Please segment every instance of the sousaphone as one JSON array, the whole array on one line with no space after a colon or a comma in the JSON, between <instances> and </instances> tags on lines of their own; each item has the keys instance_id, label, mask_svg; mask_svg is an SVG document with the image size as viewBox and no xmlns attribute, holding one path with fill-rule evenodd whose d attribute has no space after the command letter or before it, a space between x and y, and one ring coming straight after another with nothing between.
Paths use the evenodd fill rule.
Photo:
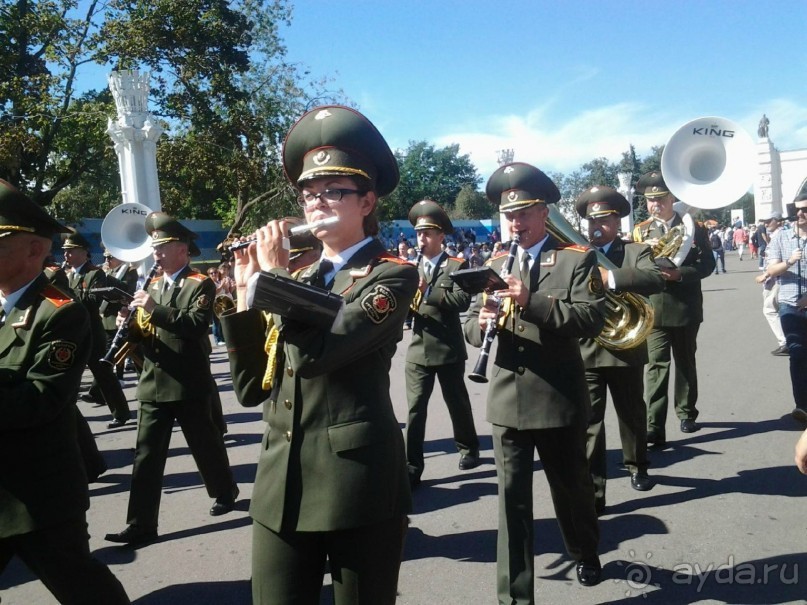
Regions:
<instances>
[{"instance_id":1,"label":"sousaphone","mask_svg":"<svg viewBox=\"0 0 807 605\"><path fill-rule=\"evenodd\" d=\"M145 219L153 210L147 206L137 203L124 203L113 208L106 216L101 227L101 239L108 252L113 256L125 262L136 264L148 258L152 251L152 239L145 229Z\"/></svg>"}]
</instances>

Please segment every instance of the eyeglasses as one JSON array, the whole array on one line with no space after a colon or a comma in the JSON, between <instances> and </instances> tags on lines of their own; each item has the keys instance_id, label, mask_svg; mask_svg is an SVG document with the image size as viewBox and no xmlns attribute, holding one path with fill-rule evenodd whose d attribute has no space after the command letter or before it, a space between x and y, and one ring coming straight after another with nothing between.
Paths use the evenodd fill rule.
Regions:
<instances>
[{"instance_id":1,"label":"eyeglasses","mask_svg":"<svg viewBox=\"0 0 807 605\"><path fill-rule=\"evenodd\" d=\"M339 189L327 189L319 193L305 192L301 193L297 201L298 205L304 208L311 208L317 206L322 199L329 207L341 203L344 195L348 195L352 194L363 195L366 191L354 189L337 188Z\"/></svg>"}]
</instances>

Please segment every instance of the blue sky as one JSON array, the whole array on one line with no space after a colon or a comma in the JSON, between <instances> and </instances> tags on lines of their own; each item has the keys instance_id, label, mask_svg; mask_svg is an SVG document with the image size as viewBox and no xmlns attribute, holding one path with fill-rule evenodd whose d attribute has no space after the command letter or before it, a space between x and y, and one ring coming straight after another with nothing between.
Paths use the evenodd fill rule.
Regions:
<instances>
[{"instance_id":1,"label":"blue sky","mask_svg":"<svg viewBox=\"0 0 807 605\"><path fill-rule=\"evenodd\" d=\"M779 149L807 148L807 44L803 41L807 23L807 2L794 0L748 1L566 1L354 0L341 2L311 0L295 2L292 26L282 30L290 60L308 66L315 75L328 76L375 123L393 147L404 148L410 140L426 139L438 146L456 143L471 156L485 180L496 167L496 150L513 147L516 159L529 162L547 171L570 172L592 158L603 156L616 162L632 142L640 155L665 142L680 125L699 116L716 115L734 120L756 137L757 124L763 112L770 118L770 137Z\"/></svg>"}]
</instances>

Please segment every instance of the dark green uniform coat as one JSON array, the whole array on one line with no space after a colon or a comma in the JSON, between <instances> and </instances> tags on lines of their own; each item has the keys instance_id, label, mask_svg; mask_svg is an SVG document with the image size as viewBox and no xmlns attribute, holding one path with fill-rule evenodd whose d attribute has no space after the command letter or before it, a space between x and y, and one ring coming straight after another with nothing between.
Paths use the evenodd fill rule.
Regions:
<instances>
[{"instance_id":1,"label":"dark green uniform coat","mask_svg":"<svg viewBox=\"0 0 807 605\"><path fill-rule=\"evenodd\" d=\"M648 468L646 431L647 427L647 411L643 396L643 382L644 366L648 359L646 342L628 349L615 350L599 344L595 339L582 339L581 346L591 402L591 413L588 426L587 452L599 511L605 508L606 462L606 438L604 420L607 395L609 389L618 419L623 452L623 463L631 474ZM616 292L629 292L646 296L659 292L664 288L664 281L660 271L652 259L650 246L639 243L626 243L616 238L608 249L606 257L618 267L612 272Z\"/></svg>"},{"instance_id":2,"label":"dark green uniform coat","mask_svg":"<svg viewBox=\"0 0 807 605\"><path fill-rule=\"evenodd\" d=\"M450 415L456 447L461 454L478 456L479 442L475 428L470 399L465 384L465 362L467 355L459 314L469 309L472 296L459 288L449 276L454 271L467 268L468 262L458 258L450 257L443 253L438 259L430 280L426 279L423 266L419 267L420 275L429 285L413 318L412 338L407 352L406 376L408 411L406 438L407 461L410 477L417 482L424 469L423 446L427 416L427 406L434 387L435 377L439 380L443 397Z\"/></svg>"},{"instance_id":3,"label":"dark green uniform coat","mask_svg":"<svg viewBox=\"0 0 807 605\"><path fill-rule=\"evenodd\" d=\"M89 505L87 482L76 439L74 404L89 351L90 336L88 312L67 294L49 284L43 274L30 286L0 329L0 460L4 461L0 466L0 538L28 532L82 516Z\"/></svg>"},{"instance_id":4,"label":"dark green uniform coat","mask_svg":"<svg viewBox=\"0 0 807 605\"><path fill-rule=\"evenodd\" d=\"M411 264L398 262L386 254L380 242L374 240L358 251L336 274L329 289L346 297L342 322L330 332L272 316L282 333L284 355L277 368L277 394L273 397L260 386L268 360L264 349L266 324L262 313L254 309L221 317L230 359L234 388L240 402L246 406L262 405L268 427L263 439L250 512L254 520L274 531L323 532L363 526L405 515L411 507L402 435L389 398L391 360L402 335L402 325L417 286L417 271ZM318 262L298 274L299 280L312 281L318 269ZM277 269L272 271L287 276L286 270Z\"/></svg>"},{"instance_id":5,"label":"dark green uniform coat","mask_svg":"<svg viewBox=\"0 0 807 605\"><path fill-rule=\"evenodd\" d=\"M499 524L497 544L497 590L500 603L533 603L535 595L533 549L533 461L536 449L550 485L555 511L568 552L575 561L593 560L597 555L599 534L594 502L594 492L585 452L585 429L589 412L589 398L578 339L598 335L603 326L604 299L602 284L594 252L575 246L566 246L550 235L545 242L530 272L530 297L525 308L518 307L497 336L495 362L488 370L490 381L486 416L491 423L499 493ZM483 301L480 295L465 324L465 335L471 345L480 346L483 340L477 317ZM488 262L499 273L507 257L499 256ZM513 273L519 275L516 262Z\"/></svg>"},{"instance_id":6,"label":"dark green uniform coat","mask_svg":"<svg viewBox=\"0 0 807 605\"><path fill-rule=\"evenodd\" d=\"M656 443L663 443L666 439L666 423L668 404L668 390L671 362L674 357L676 363L674 393L674 400L677 417L681 420L687 419L695 420L699 414L696 408L698 392L696 360L697 338L700 324L703 320L703 301L701 281L714 271L715 261L708 239L707 230L699 223L695 228L693 245L680 267L681 282L665 281L664 290L650 297L655 312L654 329L648 338L649 363L646 374L645 397L648 408L648 432L652 432ZM634 240L639 241L662 237L663 231L660 223L649 219L634 227ZM672 223L673 227L684 222L677 213Z\"/></svg>"}]
</instances>

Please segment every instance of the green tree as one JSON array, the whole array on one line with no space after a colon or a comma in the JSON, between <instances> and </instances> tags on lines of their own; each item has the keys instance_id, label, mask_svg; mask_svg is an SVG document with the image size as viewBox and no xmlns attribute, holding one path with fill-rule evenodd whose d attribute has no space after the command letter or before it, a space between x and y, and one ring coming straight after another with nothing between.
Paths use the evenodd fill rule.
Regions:
<instances>
[{"instance_id":1,"label":"green tree","mask_svg":"<svg viewBox=\"0 0 807 605\"><path fill-rule=\"evenodd\" d=\"M405 219L412 205L423 199L432 199L441 205L450 215L453 211L455 201L463 186L470 186L475 190L481 179L469 156L459 154L459 145L455 144L438 149L425 141L410 141L408 149L394 151L399 164L401 178L396 190L384 200L380 207L382 221Z\"/></svg>"},{"instance_id":2,"label":"green tree","mask_svg":"<svg viewBox=\"0 0 807 605\"><path fill-rule=\"evenodd\" d=\"M467 219L472 219L483 220L497 217L497 209L489 201L486 196L471 185L463 185L455 200L454 206L450 214L451 218L460 220Z\"/></svg>"}]
</instances>

